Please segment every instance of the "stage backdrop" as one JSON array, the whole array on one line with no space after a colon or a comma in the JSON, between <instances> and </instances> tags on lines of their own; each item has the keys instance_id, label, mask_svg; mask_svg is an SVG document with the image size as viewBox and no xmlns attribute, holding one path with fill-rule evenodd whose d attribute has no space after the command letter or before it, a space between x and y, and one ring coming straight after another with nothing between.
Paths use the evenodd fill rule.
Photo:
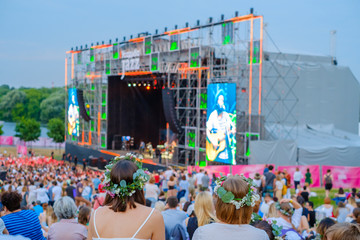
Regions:
<instances>
[{"instance_id":1,"label":"stage backdrop","mask_svg":"<svg viewBox=\"0 0 360 240\"><path fill-rule=\"evenodd\" d=\"M234 166L223 165L219 166L213 166L201 167L201 168L208 172L208 173L211 179L214 172L216 177L219 177L221 172L225 176L230 173L230 169L232 166L232 174L244 174L244 176L253 178L255 174L256 173L260 173L262 176L264 168L264 165L236 165ZM199 172L200 168L200 167L188 166L188 171L190 172L194 171Z\"/></svg>"},{"instance_id":2,"label":"stage backdrop","mask_svg":"<svg viewBox=\"0 0 360 240\"><path fill-rule=\"evenodd\" d=\"M336 166L322 166L322 171L323 175L328 171L326 170L330 169L332 173L333 177L333 187L336 188L342 187L343 188L352 188L354 187L359 188L360 186L360 167L356 167ZM323 176L321 176L322 180L323 182Z\"/></svg>"},{"instance_id":3,"label":"stage backdrop","mask_svg":"<svg viewBox=\"0 0 360 240\"><path fill-rule=\"evenodd\" d=\"M236 132L236 83L217 83L215 84L209 84L207 90L207 113L206 132L207 136L206 147L206 157L208 161L214 161L229 164L235 164L236 144L235 132Z\"/></svg>"},{"instance_id":4,"label":"stage backdrop","mask_svg":"<svg viewBox=\"0 0 360 240\"><path fill-rule=\"evenodd\" d=\"M291 177L291 181L292 187L293 189L294 185L293 176L295 172L297 167L298 167L303 176L301 180L301 186L304 186L305 182L305 174L308 168L310 169L311 176L312 180L312 184L310 184L310 187L320 187L320 166L318 165L309 165L305 166L280 166L276 168L281 171L282 171L285 169L287 170Z\"/></svg>"}]
</instances>

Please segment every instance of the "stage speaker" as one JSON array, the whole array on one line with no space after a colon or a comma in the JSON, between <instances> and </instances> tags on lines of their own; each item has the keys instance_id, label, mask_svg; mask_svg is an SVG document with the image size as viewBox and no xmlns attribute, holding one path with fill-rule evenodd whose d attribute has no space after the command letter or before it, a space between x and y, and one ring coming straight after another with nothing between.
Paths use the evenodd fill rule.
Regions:
<instances>
[{"instance_id":1,"label":"stage speaker","mask_svg":"<svg viewBox=\"0 0 360 240\"><path fill-rule=\"evenodd\" d=\"M83 94L83 90L77 89L77 94L78 102L79 106L80 114L84 120L88 122L89 121L91 120L90 116L87 113L85 106Z\"/></svg>"},{"instance_id":2,"label":"stage speaker","mask_svg":"<svg viewBox=\"0 0 360 240\"><path fill-rule=\"evenodd\" d=\"M179 133L183 131L183 130L179 121L176 116L174 100L173 93L174 92L167 88L166 88L162 90L162 96L165 119L169 124L170 129L175 133Z\"/></svg>"}]
</instances>

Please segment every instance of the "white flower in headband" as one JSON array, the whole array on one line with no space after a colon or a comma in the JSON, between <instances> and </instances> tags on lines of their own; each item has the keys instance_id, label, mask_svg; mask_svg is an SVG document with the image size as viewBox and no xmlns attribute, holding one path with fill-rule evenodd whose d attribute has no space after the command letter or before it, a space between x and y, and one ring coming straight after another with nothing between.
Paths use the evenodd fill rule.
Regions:
<instances>
[{"instance_id":1,"label":"white flower in headband","mask_svg":"<svg viewBox=\"0 0 360 240\"><path fill-rule=\"evenodd\" d=\"M240 207L249 206L254 207L256 203L260 198L256 191L256 188L251 178L247 178L243 175L241 174L240 176L244 181L248 183L248 191L246 195L242 198L235 198L234 194L230 191L226 191L224 187L222 187L223 182L228 178L224 176L221 177L216 180L216 185L214 189L215 194L225 203L229 203L235 205L236 209L240 209Z\"/></svg>"},{"instance_id":2,"label":"white flower in headband","mask_svg":"<svg viewBox=\"0 0 360 240\"><path fill-rule=\"evenodd\" d=\"M141 190L146 182L148 181L150 177L147 173L146 169L142 169L142 163L138 160L134 154L129 153L124 156L116 157L112 160L110 162L105 168L106 168L105 176L104 185L103 189L113 198L117 195L119 197L124 200L127 196L130 197L137 191L135 190ZM115 184L111 181L110 177L110 173L112 168L117 162L123 160L128 160L134 162L138 166L138 170L133 174L133 183L128 183L124 180L121 180L119 184Z\"/></svg>"}]
</instances>

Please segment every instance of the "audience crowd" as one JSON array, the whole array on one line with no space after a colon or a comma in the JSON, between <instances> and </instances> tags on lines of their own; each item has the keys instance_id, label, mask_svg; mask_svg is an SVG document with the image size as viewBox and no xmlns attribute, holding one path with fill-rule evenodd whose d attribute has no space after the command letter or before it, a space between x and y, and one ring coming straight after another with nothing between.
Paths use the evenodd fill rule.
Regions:
<instances>
[{"instance_id":1,"label":"audience crowd","mask_svg":"<svg viewBox=\"0 0 360 240\"><path fill-rule=\"evenodd\" d=\"M303 173L298 169L292 176L285 170L277 171L272 165L266 166L264 172L255 174L252 180L239 175L231 175L218 178L201 169L197 173L170 167L163 171L146 172L132 154L109 163L106 173L78 167L73 163L58 161L44 157L17 158L11 157L0 157L0 163L7 172L6 179L0 181L1 197L0 239L47 239L51 240L64 239L184 239L204 240L213 239L289 239L360 240L360 192L354 188L349 191L340 188L335 196L331 196L333 176L329 170L323 177L326 194L322 205L315 207L311 200L316 194L309 189L312 182L310 171ZM305 177L305 184L301 185L301 179Z\"/></svg>"}]
</instances>

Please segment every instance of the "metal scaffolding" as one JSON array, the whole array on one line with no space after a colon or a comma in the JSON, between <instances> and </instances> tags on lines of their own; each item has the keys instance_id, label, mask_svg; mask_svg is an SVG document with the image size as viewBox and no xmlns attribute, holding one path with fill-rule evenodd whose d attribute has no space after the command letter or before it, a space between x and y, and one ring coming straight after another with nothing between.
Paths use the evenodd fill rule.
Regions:
<instances>
[{"instance_id":1,"label":"metal scaffolding","mask_svg":"<svg viewBox=\"0 0 360 240\"><path fill-rule=\"evenodd\" d=\"M91 120L87 122L80 118L80 137L75 137L66 132L66 142L101 150L108 149L107 128L107 92L109 76L117 76L121 79L128 77L135 77L132 81L136 81L136 77L140 78L153 79L153 84L157 84L162 87L167 87L173 92L176 115L181 125L182 131L178 134L173 163L182 164L197 164L206 162L205 151L206 139L207 101L207 85L213 83L236 83L237 103L236 109L237 123L237 132L236 136L237 148L236 160L238 164L246 164L248 157L247 149L250 140L264 139L264 119L261 108L262 102L263 17L251 14L243 16L237 16L225 20L222 15L220 20L214 23L211 18L201 26L199 22L194 26L171 30L160 34L139 34L137 38L132 38L128 41L119 41L97 44L73 49L67 52L65 62L65 82L66 88L77 88L83 90L87 110Z\"/></svg>"}]
</instances>

